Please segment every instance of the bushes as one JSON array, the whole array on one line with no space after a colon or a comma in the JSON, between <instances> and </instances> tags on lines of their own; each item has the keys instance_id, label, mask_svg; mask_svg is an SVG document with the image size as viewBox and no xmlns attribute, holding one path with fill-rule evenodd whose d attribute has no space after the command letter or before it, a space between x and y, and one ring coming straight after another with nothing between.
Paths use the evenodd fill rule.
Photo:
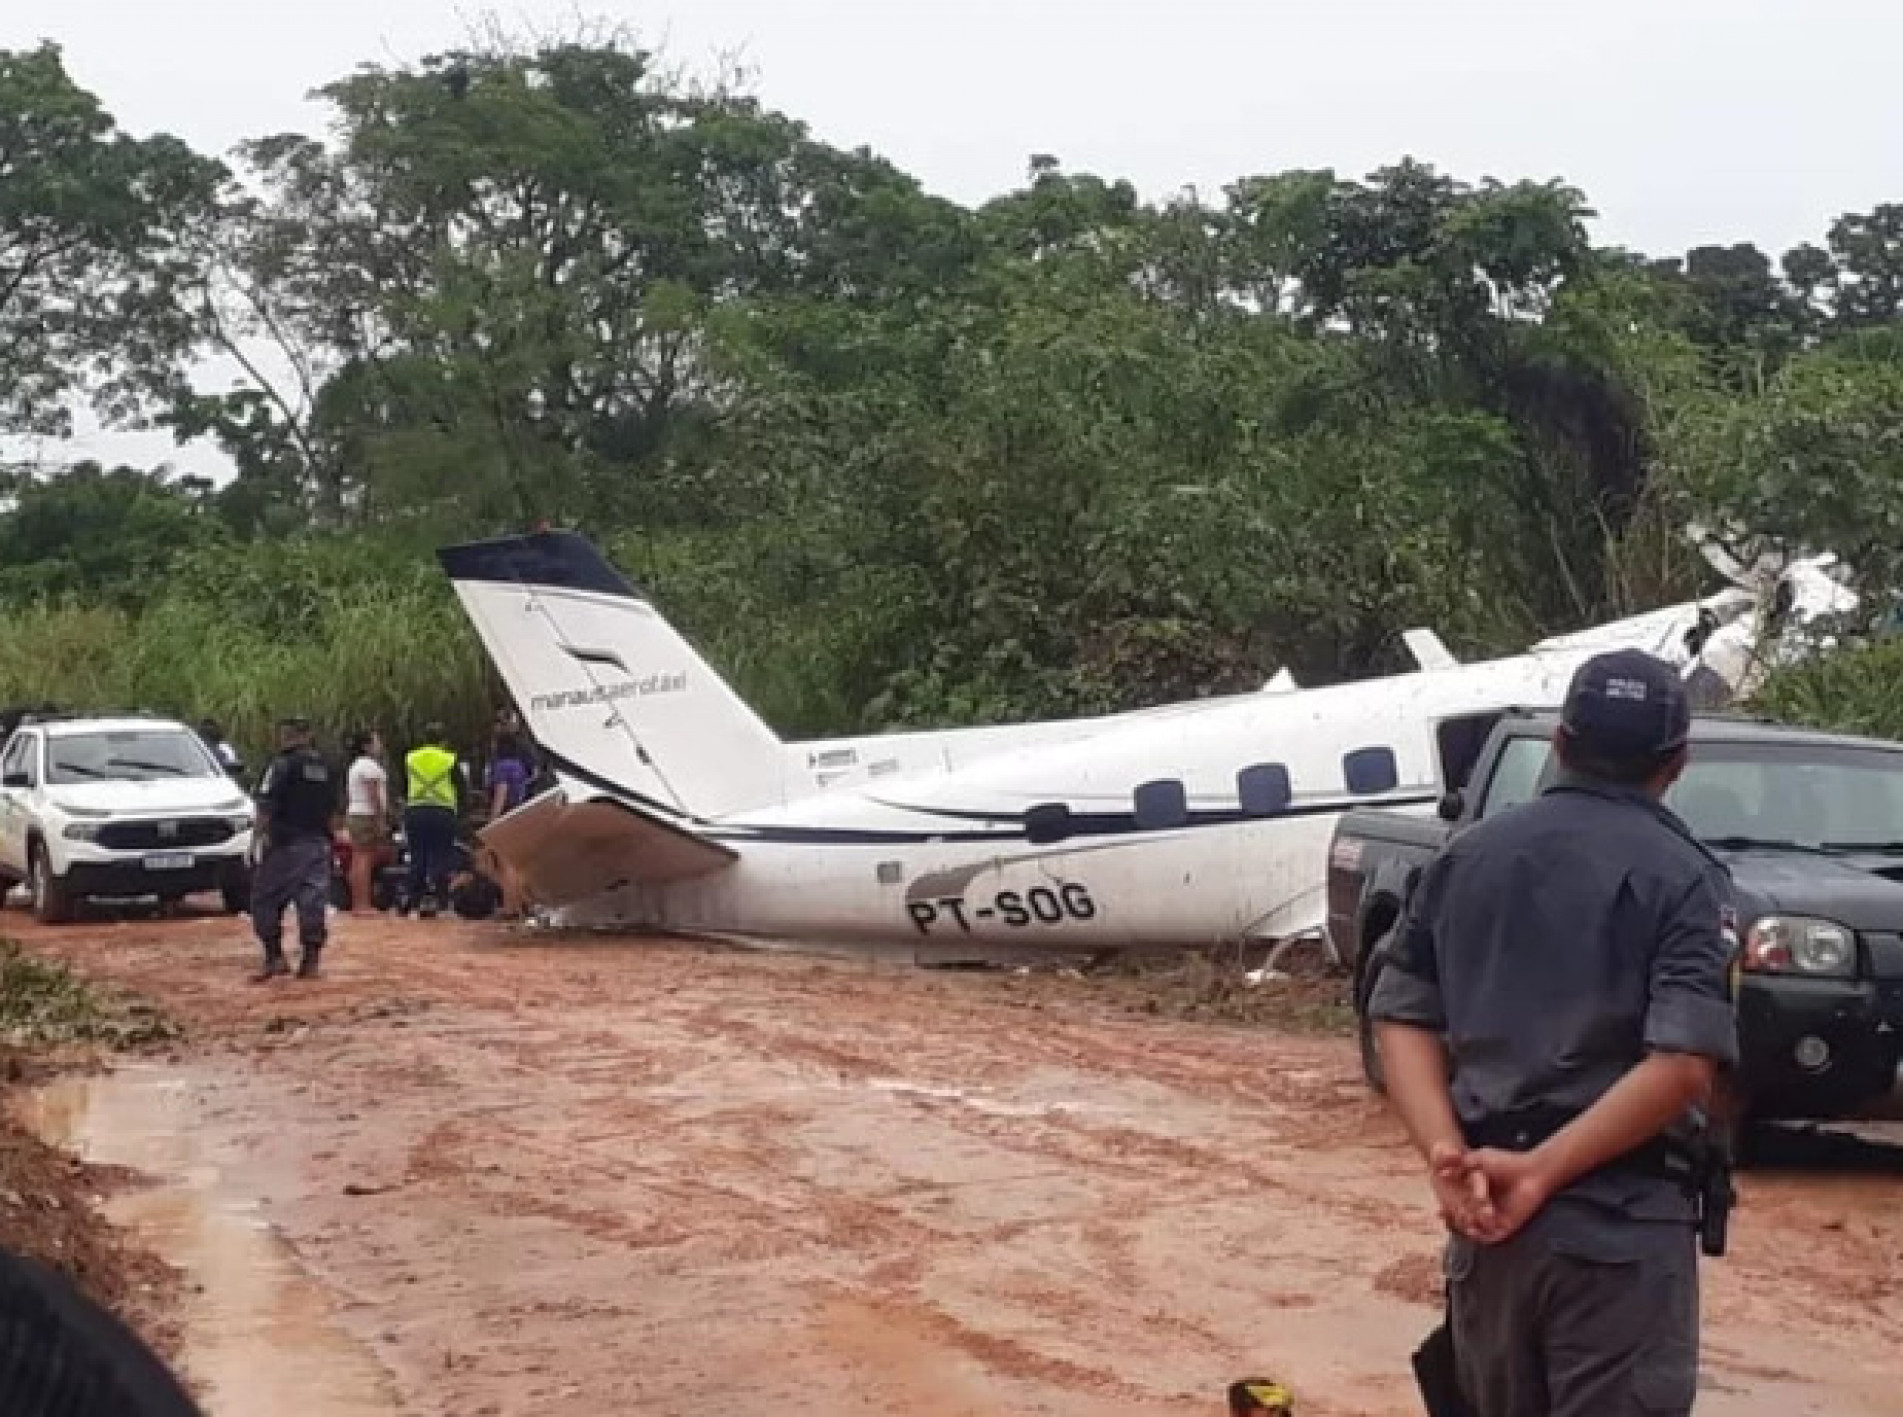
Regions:
<instances>
[{"instance_id":1,"label":"bushes","mask_svg":"<svg viewBox=\"0 0 1903 1417\"><path fill-rule=\"evenodd\" d=\"M76 606L38 605L10 611L0 622L0 703L52 702L69 708L141 708L186 718L215 717L254 762L271 747L275 716L295 710L312 716L331 747L359 726L377 726L397 741L409 741L426 722L440 719L463 744L479 743L498 696L482 650L441 574L427 580L400 564L396 575L375 566L374 548L338 559L331 548L301 543L184 559L162 596L141 613Z\"/></svg>"},{"instance_id":2,"label":"bushes","mask_svg":"<svg viewBox=\"0 0 1903 1417\"><path fill-rule=\"evenodd\" d=\"M1775 718L1837 731L1903 740L1903 639L1893 638L1825 654L1772 675L1753 698L1753 708Z\"/></svg>"},{"instance_id":3,"label":"bushes","mask_svg":"<svg viewBox=\"0 0 1903 1417\"><path fill-rule=\"evenodd\" d=\"M165 591L142 611L43 602L0 612L0 704L52 703L76 709L133 708L219 721L251 762L273 744L275 716L295 710L312 716L327 747L361 727L377 727L395 744L407 744L431 721L440 721L467 748L482 743L505 689L429 549L390 539L335 537L188 553L176 561ZM604 548L774 727L791 736L856 725L866 697L851 697L879 600L813 590L785 533L770 524L728 535L693 532L611 538Z\"/></svg>"}]
</instances>

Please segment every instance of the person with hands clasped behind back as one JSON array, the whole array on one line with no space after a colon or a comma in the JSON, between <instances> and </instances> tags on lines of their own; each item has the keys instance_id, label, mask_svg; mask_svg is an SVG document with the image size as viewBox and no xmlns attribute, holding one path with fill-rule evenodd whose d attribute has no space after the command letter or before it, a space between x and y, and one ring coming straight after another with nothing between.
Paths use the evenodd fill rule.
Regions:
<instances>
[{"instance_id":1,"label":"person with hands clasped behind back","mask_svg":"<svg viewBox=\"0 0 1903 1417\"><path fill-rule=\"evenodd\" d=\"M1483 821L1455 838L1425 870L1396 931L1370 1003L1392 1101L1428 1165L1429 1183L1450 1232L1446 1257L1448 1324L1459 1402L1446 1408L1492 1417L1604 1417L1691 1412L1699 1362L1697 1123L1720 1070L1736 1062L1728 875L1660 801L1685 765L1691 714L1683 685L1668 664L1633 650L1590 659L1571 682L1555 742L1561 772L1536 800Z\"/></svg>"}]
</instances>

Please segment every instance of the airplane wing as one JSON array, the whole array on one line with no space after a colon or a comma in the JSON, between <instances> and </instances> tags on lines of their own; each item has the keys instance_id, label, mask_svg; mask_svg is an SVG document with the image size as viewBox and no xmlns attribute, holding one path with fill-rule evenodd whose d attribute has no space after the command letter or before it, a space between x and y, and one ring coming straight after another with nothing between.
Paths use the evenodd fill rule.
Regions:
<instances>
[{"instance_id":1,"label":"airplane wing","mask_svg":"<svg viewBox=\"0 0 1903 1417\"><path fill-rule=\"evenodd\" d=\"M667 883L717 871L737 860L736 853L685 828L647 815L609 796L571 800L566 784L537 796L480 831L480 840L520 873L529 895L542 904L562 907L627 885Z\"/></svg>"}]
</instances>

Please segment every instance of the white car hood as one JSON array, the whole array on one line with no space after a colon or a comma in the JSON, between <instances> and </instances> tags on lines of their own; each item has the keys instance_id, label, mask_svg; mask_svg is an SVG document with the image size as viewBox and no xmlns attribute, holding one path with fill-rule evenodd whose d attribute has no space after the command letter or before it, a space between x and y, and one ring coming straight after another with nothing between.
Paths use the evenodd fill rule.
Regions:
<instances>
[{"instance_id":1,"label":"white car hood","mask_svg":"<svg viewBox=\"0 0 1903 1417\"><path fill-rule=\"evenodd\" d=\"M230 814L249 810L249 804L229 779L206 777L48 785L47 800L55 807L124 816L144 816Z\"/></svg>"}]
</instances>

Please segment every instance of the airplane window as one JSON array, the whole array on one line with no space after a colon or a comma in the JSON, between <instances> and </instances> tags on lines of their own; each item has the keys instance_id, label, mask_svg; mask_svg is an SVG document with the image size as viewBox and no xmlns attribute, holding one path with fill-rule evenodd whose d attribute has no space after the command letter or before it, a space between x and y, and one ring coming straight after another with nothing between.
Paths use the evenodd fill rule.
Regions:
<instances>
[{"instance_id":1,"label":"airplane window","mask_svg":"<svg viewBox=\"0 0 1903 1417\"><path fill-rule=\"evenodd\" d=\"M1034 844L1046 844L1065 840L1071 833L1070 811L1066 804L1042 804L1026 809L1024 819L1028 841Z\"/></svg>"},{"instance_id":2,"label":"airplane window","mask_svg":"<svg viewBox=\"0 0 1903 1417\"><path fill-rule=\"evenodd\" d=\"M1258 817L1274 816L1286 810L1292 799L1292 789L1288 769L1283 764L1260 764L1244 768L1237 775L1238 794L1244 815Z\"/></svg>"},{"instance_id":3,"label":"airplane window","mask_svg":"<svg viewBox=\"0 0 1903 1417\"><path fill-rule=\"evenodd\" d=\"M1398 784L1398 764L1393 750L1386 747L1369 747L1350 752L1343 758L1343 770L1348 790L1355 795L1370 795L1393 791Z\"/></svg>"},{"instance_id":4,"label":"airplane window","mask_svg":"<svg viewBox=\"0 0 1903 1417\"><path fill-rule=\"evenodd\" d=\"M1138 827L1147 830L1157 830L1182 826L1189 820L1184 784L1178 780L1159 780L1140 785L1134 793L1134 816Z\"/></svg>"}]
</instances>

